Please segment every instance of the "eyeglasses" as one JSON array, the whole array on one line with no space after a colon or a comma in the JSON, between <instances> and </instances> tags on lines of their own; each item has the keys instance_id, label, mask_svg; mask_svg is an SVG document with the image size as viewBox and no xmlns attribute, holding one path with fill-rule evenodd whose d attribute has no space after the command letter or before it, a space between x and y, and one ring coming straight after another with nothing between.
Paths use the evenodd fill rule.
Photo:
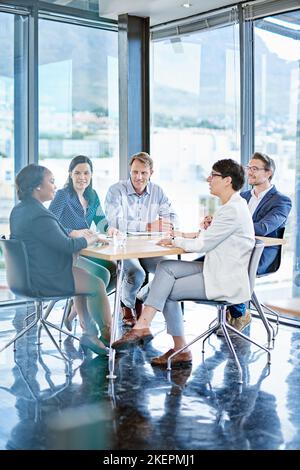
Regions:
<instances>
[{"instance_id":1,"label":"eyeglasses","mask_svg":"<svg viewBox=\"0 0 300 470\"><path fill-rule=\"evenodd\" d=\"M223 177L224 176L220 173L214 172L212 171L209 175L208 177L213 178L217 176L219 176Z\"/></svg>"},{"instance_id":2,"label":"eyeglasses","mask_svg":"<svg viewBox=\"0 0 300 470\"><path fill-rule=\"evenodd\" d=\"M264 168L259 168L255 166L246 166L244 167L246 171L250 171L254 173L258 173L256 172L261 171L263 170L266 171L266 169Z\"/></svg>"}]
</instances>

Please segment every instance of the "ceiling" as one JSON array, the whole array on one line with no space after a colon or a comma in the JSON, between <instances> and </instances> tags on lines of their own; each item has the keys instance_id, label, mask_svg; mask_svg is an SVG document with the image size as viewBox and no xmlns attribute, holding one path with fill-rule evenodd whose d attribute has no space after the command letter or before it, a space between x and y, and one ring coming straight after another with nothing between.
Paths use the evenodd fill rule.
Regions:
<instances>
[{"instance_id":1,"label":"ceiling","mask_svg":"<svg viewBox=\"0 0 300 470\"><path fill-rule=\"evenodd\" d=\"M117 20L118 15L126 13L137 16L146 17L150 17L150 24L152 26L173 20L190 16L231 4L238 3L233 0L161 0L99 0L99 16ZM187 8L181 6L185 3L190 3L191 7Z\"/></svg>"}]
</instances>

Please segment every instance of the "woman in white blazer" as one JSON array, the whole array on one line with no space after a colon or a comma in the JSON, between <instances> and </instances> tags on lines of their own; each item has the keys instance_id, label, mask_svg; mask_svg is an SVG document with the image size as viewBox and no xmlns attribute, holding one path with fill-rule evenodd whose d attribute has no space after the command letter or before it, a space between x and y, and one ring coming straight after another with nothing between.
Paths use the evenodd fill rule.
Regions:
<instances>
[{"instance_id":1,"label":"woman in white blazer","mask_svg":"<svg viewBox=\"0 0 300 470\"><path fill-rule=\"evenodd\" d=\"M230 159L223 159L215 163L210 174L207 179L211 194L220 198L221 205L215 214L211 223L206 229L204 223L200 232L190 234L182 233L174 238L161 240L159 244L178 246L187 251L205 254L204 261L192 261L166 260L159 263L145 305L143 313L133 329L125 334L112 345L117 350L125 349L134 344L145 343L153 338L149 327L152 320L157 311L162 311L166 320L168 333L172 335L174 343L174 347L162 356L152 359L151 365L165 365L170 354L186 345L181 309L178 301L185 298L194 299L209 299L229 301L234 304L249 300L251 296L248 275L248 265L255 241L253 223L246 201L238 193L244 183L244 171L242 166ZM174 357L173 363L181 364L191 362L192 358L190 351L186 350Z\"/></svg>"}]
</instances>

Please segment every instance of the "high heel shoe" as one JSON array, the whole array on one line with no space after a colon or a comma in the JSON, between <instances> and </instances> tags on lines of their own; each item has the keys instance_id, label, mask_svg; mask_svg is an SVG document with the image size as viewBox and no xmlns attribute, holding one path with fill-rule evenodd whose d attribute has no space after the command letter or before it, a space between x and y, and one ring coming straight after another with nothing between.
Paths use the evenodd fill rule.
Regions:
<instances>
[{"instance_id":1,"label":"high heel shoe","mask_svg":"<svg viewBox=\"0 0 300 470\"><path fill-rule=\"evenodd\" d=\"M70 320L67 315L66 318L64 320L64 324L68 331L72 332L73 328L73 320Z\"/></svg>"},{"instance_id":2,"label":"high heel shoe","mask_svg":"<svg viewBox=\"0 0 300 470\"><path fill-rule=\"evenodd\" d=\"M87 353L89 349L98 355L107 356L109 352L109 348L105 347L100 347L93 337L85 335L82 335L80 339L80 345L82 349L85 354Z\"/></svg>"},{"instance_id":3,"label":"high heel shoe","mask_svg":"<svg viewBox=\"0 0 300 470\"><path fill-rule=\"evenodd\" d=\"M99 338L100 342L101 340L103 344L109 348L110 346L111 326L104 326L102 327L101 328L101 335Z\"/></svg>"},{"instance_id":4,"label":"high heel shoe","mask_svg":"<svg viewBox=\"0 0 300 470\"><path fill-rule=\"evenodd\" d=\"M67 330L71 332L73 329L73 321L77 314L74 308L74 304L72 299L71 301L70 299L68 307L64 320L64 324L67 329Z\"/></svg>"},{"instance_id":5,"label":"high heel shoe","mask_svg":"<svg viewBox=\"0 0 300 470\"><path fill-rule=\"evenodd\" d=\"M107 339L102 336L100 336L99 339L109 350L110 344L110 339Z\"/></svg>"},{"instance_id":6,"label":"high heel shoe","mask_svg":"<svg viewBox=\"0 0 300 470\"><path fill-rule=\"evenodd\" d=\"M76 349L73 342L75 340L69 336L67 336L63 343L64 345L64 351L65 351L68 358L72 360L79 359L83 358L82 357L82 352L79 347L79 350Z\"/></svg>"}]
</instances>

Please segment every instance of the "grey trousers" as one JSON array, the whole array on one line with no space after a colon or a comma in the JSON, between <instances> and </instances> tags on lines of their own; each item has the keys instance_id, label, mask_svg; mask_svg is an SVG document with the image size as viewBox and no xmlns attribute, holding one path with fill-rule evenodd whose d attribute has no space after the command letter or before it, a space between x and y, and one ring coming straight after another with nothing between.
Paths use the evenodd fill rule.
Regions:
<instances>
[{"instance_id":1,"label":"grey trousers","mask_svg":"<svg viewBox=\"0 0 300 470\"><path fill-rule=\"evenodd\" d=\"M146 276L146 272L153 273L155 272L158 263L164 259L163 257L154 257L152 258L132 259L124 260L124 275L122 285L121 299L124 305L130 308L134 308L137 294L141 288L144 282Z\"/></svg>"},{"instance_id":2,"label":"grey trousers","mask_svg":"<svg viewBox=\"0 0 300 470\"><path fill-rule=\"evenodd\" d=\"M167 325L167 332L173 336L184 336L184 328L182 312L178 301L186 299L207 299L205 291L203 272L203 262L174 260L164 260L158 264L152 284L148 295L145 304L151 306L156 309L163 312Z\"/></svg>"}]
</instances>

